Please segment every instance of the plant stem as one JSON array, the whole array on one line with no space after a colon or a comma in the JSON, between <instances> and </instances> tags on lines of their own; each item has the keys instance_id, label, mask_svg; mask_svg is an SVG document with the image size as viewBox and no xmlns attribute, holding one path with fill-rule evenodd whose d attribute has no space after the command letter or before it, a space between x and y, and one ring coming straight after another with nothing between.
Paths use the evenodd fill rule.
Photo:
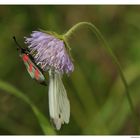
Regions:
<instances>
[{"instance_id":1,"label":"plant stem","mask_svg":"<svg viewBox=\"0 0 140 140\"><path fill-rule=\"evenodd\" d=\"M63 37L65 41L68 41L71 36L79 29L87 27L93 31L96 35L99 40L103 43L103 45L108 52L112 58L117 67L122 81L126 90L126 94L130 108L133 114L135 127L138 134L139 132L139 123L137 123L138 119L138 117L135 111L135 110L130 94L127 82L124 75L120 64L117 58L111 49L101 33L96 26L91 23L87 22L81 22L75 25L64 34Z\"/></svg>"}]
</instances>

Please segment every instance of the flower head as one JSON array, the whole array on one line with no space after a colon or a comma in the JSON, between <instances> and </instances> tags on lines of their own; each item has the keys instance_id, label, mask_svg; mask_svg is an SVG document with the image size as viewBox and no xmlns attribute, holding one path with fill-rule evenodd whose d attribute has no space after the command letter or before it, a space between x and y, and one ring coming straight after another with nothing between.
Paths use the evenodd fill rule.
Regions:
<instances>
[{"instance_id":1,"label":"flower head","mask_svg":"<svg viewBox=\"0 0 140 140\"><path fill-rule=\"evenodd\" d=\"M61 40L57 38L52 35L42 32L38 31L34 31L31 35L31 37L27 38L26 37L25 43L28 44L28 47L32 54L36 53L35 54L35 58L34 56L35 62L36 64L40 66L43 71L47 71L50 69L58 70L59 72L64 73L69 73L73 71L74 69L74 67L67 52L66 51L65 47L65 43Z\"/></svg>"},{"instance_id":2,"label":"flower head","mask_svg":"<svg viewBox=\"0 0 140 140\"><path fill-rule=\"evenodd\" d=\"M65 88L62 81L62 74L65 73L71 73L74 69L73 63L72 62L66 50L64 41L59 39L52 35L42 32L38 31L34 31L29 38L25 38L25 43L27 44L31 54L34 58L36 64L44 71L48 71L49 73L49 108L50 116L57 130L61 129L61 125L65 123L69 123L70 113L70 105L66 92Z\"/></svg>"}]
</instances>

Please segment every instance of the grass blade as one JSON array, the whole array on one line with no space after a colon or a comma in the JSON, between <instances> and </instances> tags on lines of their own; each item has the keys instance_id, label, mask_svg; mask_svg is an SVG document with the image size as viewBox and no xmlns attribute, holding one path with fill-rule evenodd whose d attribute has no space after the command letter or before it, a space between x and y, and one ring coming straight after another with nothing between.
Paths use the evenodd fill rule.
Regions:
<instances>
[{"instance_id":1,"label":"grass blade","mask_svg":"<svg viewBox=\"0 0 140 140\"><path fill-rule=\"evenodd\" d=\"M0 80L0 89L5 91L8 92L8 93L13 95L19 98L30 106L33 112L37 118L40 125L44 133L45 134L49 134L51 135L56 134L52 127L51 127L49 122L46 118L39 110L29 98L22 92L17 89L13 86L5 82Z\"/></svg>"}]
</instances>

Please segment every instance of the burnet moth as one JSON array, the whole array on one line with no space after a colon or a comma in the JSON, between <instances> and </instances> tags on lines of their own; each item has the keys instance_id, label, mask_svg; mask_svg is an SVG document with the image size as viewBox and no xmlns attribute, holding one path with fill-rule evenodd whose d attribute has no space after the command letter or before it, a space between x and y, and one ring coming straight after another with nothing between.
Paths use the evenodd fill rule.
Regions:
<instances>
[{"instance_id":1,"label":"burnet moth","mask_svg":"<svg viewBox=\"0 0 140 140\"><path fill-rule=\"evenodd\" d=\"M15 37L13 37L14 40L17 46L17 49L19 53L19 55L23 61L29 74L30 74L31 78L35 80L39 83L43 85L47 85L45 79L45 78L41 69L41 68L34 63L34 60L28 49L26 49L20 46L17 41Z\"/></svg>"}]
</instances>

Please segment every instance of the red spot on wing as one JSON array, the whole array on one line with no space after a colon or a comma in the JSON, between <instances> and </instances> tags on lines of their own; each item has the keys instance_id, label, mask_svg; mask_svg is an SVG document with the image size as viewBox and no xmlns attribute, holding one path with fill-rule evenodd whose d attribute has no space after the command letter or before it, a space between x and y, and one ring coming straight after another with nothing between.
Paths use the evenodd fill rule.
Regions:
<instances>
[{"instance_id":1,"label":"red spot on wing","mask_svg":"<svg viewBox=\"0 0 140 140\"><path fill-rule=\"evenodd\" d=\"M23 61L26 62L30 59L29 58L27 54L24 54L22 57Z\"/></svg>"},{"instance_id":2,"label":"red spot on wing","mask_svg":"<svg viewBox=\"0 0 140 140\"><path fill-rule=\"evenodd\" d=\"M32 72L33 67L32 62L29 66L29 71Z\"/></svg>"},{"instance_id":3,"label":"red spot on wing","mask_svg":"<svg viewBox=\"0 0 140 140\"><path fill-rule=\"evenodd\" d=\"M35 71L35 77L37 81L39 78L39 72L37 68Z\"/></svg>"}]
</instances>

